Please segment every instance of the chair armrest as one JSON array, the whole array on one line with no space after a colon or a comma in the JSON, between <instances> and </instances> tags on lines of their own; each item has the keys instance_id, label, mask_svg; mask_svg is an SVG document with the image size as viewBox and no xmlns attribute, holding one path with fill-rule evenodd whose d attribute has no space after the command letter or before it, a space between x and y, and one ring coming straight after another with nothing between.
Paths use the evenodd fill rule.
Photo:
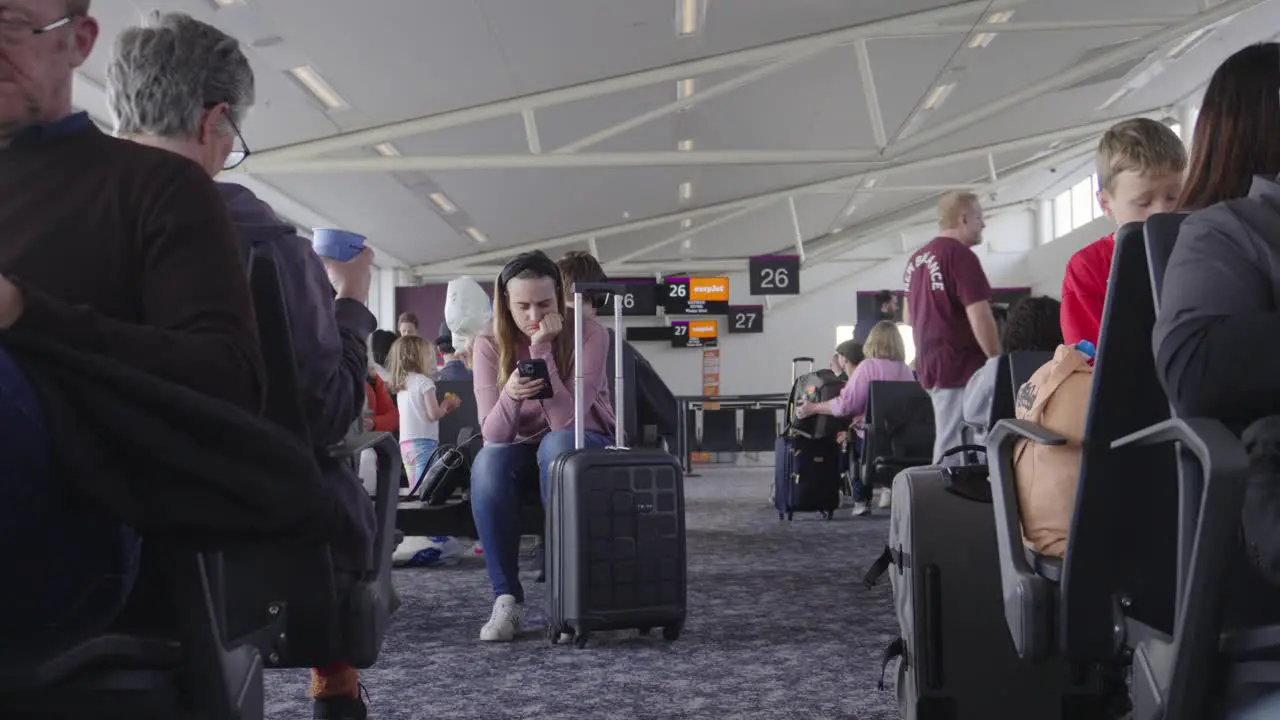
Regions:
<instances>
[{"instance_id":1,"label":"chair armrest","mask_svg":"<svg viewBox=\"0 0 1280 720\"><path fill-rule=\"evenodd\" d=\"M1222 561L1235 551L1249 467L1248 455L1241 440L1219 421L1207 418L1172 418L1112 442L1112 448L1153 446L1171 442L1179 442L1185 451L1179 457L1180 526L1179 531L1179 571L1171 667L1167 677L1154 679L1167 698L1166 708L1189 711L1193 717L1203 714L1196 709L1207 709L1210 697L1202 669L1211 666L1219 647L1225 591L1232 563Z\"/></svg>"},{"instance_id":2,"label":"chair armrest","mask_svg":"<svg viewBox=\"0 0 1280 720\"><path fill-rule=\"evenodd\" d=\"M1067 439L1049 429L1029 421L1014 419L1005 419L997 423L988 442L988 449L996 447L1007 436L1016 436L1011 439L1015 440L1020 438L1025 439L1041 445L1054 446L1067 444ZM998 440L995 435L995 429L1005 427L1005 432Z\"/></svg>"},{"instance_id":3,"label":"chair armrest","mask_svg":"<svg viewBox=\"0 0 1280 720\"><path fill-rule=\"evenodd\" d=\"M1067 443L1064 438L1034 423L1011 419L998 421L987 437L987 451L1001 583L1007 624L1020 657L1029 660L1042 660L1057 650L1052 644L1056 626L1052 582L1038 574L1029 559L1022 539L1020 511L1014 471L1014 446L1018 440L1025 439L1044 445L1061 445Z\"/></svg>"},{"instance_id":4,"label":"chair armrest","mask_svg":"<svg viewBox=\"0 0 1280 720\"><path fill-rule=\"evenodd\" d=\"M330 447L328 451L330 456L334 458L350 458L357 455L365 449L373 449L387 437L393 438L392 433L382 432L368 432L350 436L341 443Z\"/></svg>"},{"instance_id":5,"label":"chair armrest","mask_svg":"<svg viewBox=\"0 0 1280 720\"><path fill-rule=\"evenodd\" d=\"M394 550L394 529L400 482L404 469L398 443L392 433L365 433L350 439L344 446L351 446L353 454L370 448L377 455L377 484L374 499L377 528L375 534L374 561L372 572L374 577L382 577L384 569L389 566Z\"/></svg>"}]
</instances>

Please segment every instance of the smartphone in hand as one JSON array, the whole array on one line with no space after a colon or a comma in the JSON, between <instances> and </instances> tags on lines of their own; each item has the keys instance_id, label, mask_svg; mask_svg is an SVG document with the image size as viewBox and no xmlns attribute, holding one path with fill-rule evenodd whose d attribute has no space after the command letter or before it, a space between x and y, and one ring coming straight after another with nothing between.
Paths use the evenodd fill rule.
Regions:
<instances>
[{"instance_id":1,"label":"smartphone in hand","mask_svg":"<svg viewBox=\"0 0 1280 720\"><path fill-rule=\"evenodd\" d=\"M538 358L517 361L517 371L523 379L537 379L542 381L542 385L538 393L533 399L540 400L551 399L554 394L550 381L549 369L544 359Z\"/></svg>"}]
</instances>

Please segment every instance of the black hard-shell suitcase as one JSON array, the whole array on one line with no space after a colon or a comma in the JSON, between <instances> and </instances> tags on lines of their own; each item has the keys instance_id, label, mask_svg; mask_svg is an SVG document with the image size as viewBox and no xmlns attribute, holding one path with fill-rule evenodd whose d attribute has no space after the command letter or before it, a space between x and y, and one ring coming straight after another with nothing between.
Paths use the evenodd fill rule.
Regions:
<instances>
[{"instance_id":1,"label":"black hard-shell suitcase","mask_svg":"<svg viewBox=\"0 0 1280 720\"><path fill-rule=\"evenodd\" d=\"M659 450L627 450L620 421L616 446L604 449L583 449L583 399L578 389L582 383L582 368L575 369L575 450L558 457L549 468L549 497L546 512L547 604L548 638L554 645L562 633L573 634L575 645L583 648L594 631L635 629L646 635L652 628L662 628L664 639L675 640L681 634L686 616L686 550L682 465L671 455ZM582 292L609 292L619 295L625 290L607 284L575 284L575 307L582 307ZM581 357L582 315L574 314L575 357ZM619 388L615 395L617 417L622 417L621 362L614 367ZM621 303L615 303L615 338L622 338Z\"/></svg>"},{"instance_id":2,"label":"black hard-shell suitcase","mask_svg":"<svg viewBox=\"0 0 1280 720\"><path fill-rule=\"evenodd\" d=\"M885 650L884 665L898 657L896 689L902 720L1082 720L1108 716L1102 710L1100 676L1088 668L1071 668L1061 656L1036 664L1018 658L1004 615L990 491L986 465L969 465L956 467L927 466L905 469L894 478L888 547L863 580L869 588L887 571L892 583L900 636Z\"/></svg>"}]
</instances>

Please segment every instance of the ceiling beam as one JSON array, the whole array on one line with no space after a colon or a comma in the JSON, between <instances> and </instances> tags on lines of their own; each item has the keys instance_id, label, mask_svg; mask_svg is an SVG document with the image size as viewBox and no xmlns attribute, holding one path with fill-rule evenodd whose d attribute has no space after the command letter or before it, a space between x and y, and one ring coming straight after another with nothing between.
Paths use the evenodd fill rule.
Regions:
<instances>
[{"instance_id":1,"label":"ceiling beam","mask_svg":"<svg viewBox=\"0 0 1280 720\"><path fill-rule=\"evenodd\" d=\"M795 239L795 248L797 253L802 263L805 256L805 250L804 246L805 238L800 222L794 196L788 196L787 200L789 212L792 223L792 227Z\"/></svg>"},{"instance_id":2,"label":"ceiling beam","mask_svg":"<svg viewBox=\"0 0 1280 720\"><path fill-rule=\"evenodd\" d=\"M661 248L692 237L702 232L732 221L763 208L772 203L774 200L766 200L746 205L701 225L683 231L672 236L629 252L605 263L607 267L618 268L635 259L641 257Z\"/></svg>"},{"instance_id":3,"label":"ceiling beam","mask_svg":"<svg viewBox=\"0 0 1280 720\"><path fill-rule=\"evenodd\" d=\"M884 148L887 144L887 138L881 110L868 48L866 40L857 40L854 44L866 103L869 114L875 144L879 148Z\"/></svg>"},{"instance_id":4,"label":"ceiling beam","mask_svg":"<svg viewBox=\"0 0 1280 720\"><path fill-rule=\"evenodd\" d=\"M1194 18L1194 15L1177 14L1161 17L1147 17L1091 20L1010 22L1006 23L982 23L975 25L946 25L942 24L913 31L887 32L880 35L875 39L885 39L993 33L1077 31L1154 27L1161 27Z\"/></svg>"},{"instance_id":5,"label":"ceiling beam","mask_svg":"<svg viewBox=\"0 0 1280 720\"><path fill-rule=\"evenodd\" d=\"M1120 64L1144 57L1159 48L1205 27L1260 4L1266 0L1229 0L1214 8L1094 56L1069 69L1027 86L998 100L935 125L892 147L893 153L909 153L1046 94L1062 90Z\"/></svg>"},{"instance_id":6,"label":"ceiling beam","mask_svg":"<svg viewBox=\"0 0 1280 720\"><path fill-rule=\"evenodd\" d=\"M541 154L541 143L536 121L535 111L531 109L527 109L521 113L525 131L527 144L531 154L536 155Z\"/></svg>"},{"instance_id":7,"label":"ceiling beam","mask_svg":"<svg viewBox=\"0 0 1280 720\"><path fill-rule=\"evenodd\" d=\"M414 268L417 272L425 274L445 268L454 271L488 261L504 259L519 253L539 249L548 249L585 242L592 237L602 239L677 222L686 217L692 218L732 211L757 203L782 199L790 195L825 193L855 185L865 177L865 172L801 185L692 209L682 210L653 217L551 238L542 239L452 259L423 264ZM889 165L877 170L877 174L919 170L983 158L988 154L1043 147L1059 140L1074 140L1098 135L1117 121L1112 118L944 154ZM854 226L844 232L851 233L860 227Z\"/></svg>"},{"instance_id":8,"label":"ceiling beam","mask_svg":"<svg viewBox=\"0 0 1280 720\"><path fill-rule=\"evenodd\" d=\"M988 7L988 0L970 0L935 9L912 13L746 49L522 96L436 114L256 152L254 158L280 160L313 157L349 149L372 146L379 143L545 107L578 101L618 92L744 66L770 62L816 49L837 46L857 40L874 38L888 32L920 28L968 18Z\"/></svg>"},{"instance_id":9,"label":"ceiling beam","mask_svg":"<svg viewBox=\"0 0 1280 720\"><path fill-rule=\"evenodd\" d=\"M818 48L783 59L758 68L702 91L697 91L690 97L673 102L619 123L557 149L554 153L573 153L634 129L645 124L669 115L689 109L698 104L723 95L805 61L827 50L826 46Z\"/></svg>"},{"instance_id":10,"label":"ceiling beam","mask_svg":"<svg viewBox=\"0 0 1280 720\"><path fill-rule=\"evenodd\" d=\"M335 158L311 158L276 160L259 160L256 154L251 155L237 171L254 175L338 173L431 172L469 170L508 170L621 167L652 167L748 165L845 164L883 164L888 161L875 149L854 148L818 150L786 150L664 151L634 152L521 154L411 156Z\"/></svg>"}]
</instances>

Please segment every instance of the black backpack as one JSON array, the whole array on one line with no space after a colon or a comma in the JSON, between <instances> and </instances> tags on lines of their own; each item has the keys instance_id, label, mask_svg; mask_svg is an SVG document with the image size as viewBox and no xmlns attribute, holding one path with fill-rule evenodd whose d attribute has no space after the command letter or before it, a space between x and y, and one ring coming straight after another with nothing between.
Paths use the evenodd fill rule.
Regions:
<instances>
[{"instance_id":1,"label":"black backpack","mask_svg":"<svg viewBox=\"0 0 1280 720\"><path fill-rule=\"evenodd\" d=\"M834 439L841 430L848 429L849 418L839 418L828 415L813 415L797 421L794 417L794 409L797 403L802 400L806 403L817 403L826 402L838 397L844 385L839 378L830 369L821 369L801 376L796 380L791 393L788 433L792 435L812 439Z\"/></svg>"}]
</instances>

